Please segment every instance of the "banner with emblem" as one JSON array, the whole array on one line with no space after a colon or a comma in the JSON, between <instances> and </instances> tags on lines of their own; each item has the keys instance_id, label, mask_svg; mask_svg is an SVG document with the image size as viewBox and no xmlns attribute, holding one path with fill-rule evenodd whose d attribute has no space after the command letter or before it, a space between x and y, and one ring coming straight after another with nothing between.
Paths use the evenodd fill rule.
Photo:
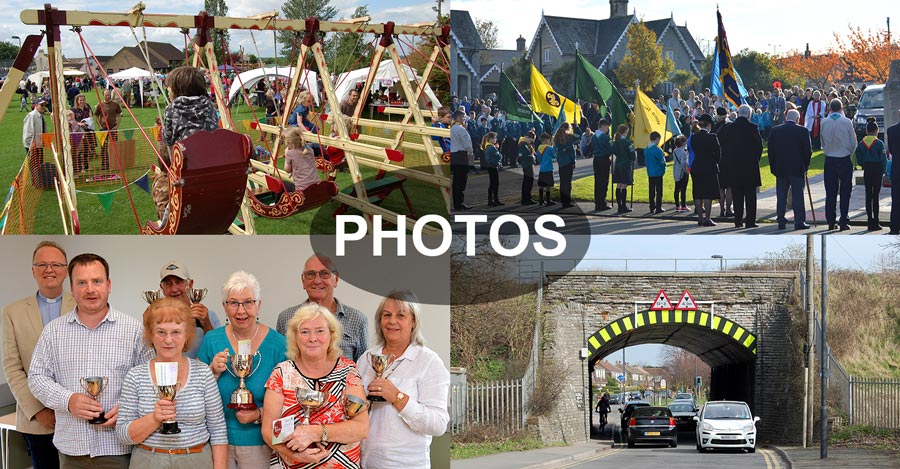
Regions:
<instances>
[{"instance_id":1,"label":"banner with emblem","mask_svg":"<svg viewBox=\"0 0 900 469\"><path fill-rule=\"evenodd\" d=\"M716 39L716 47L713 61L710 91L714 94L723 97L726 102L737 108L742 104L746 103L744 98L747 94L739 75L734 67L721 14L717 9L718 29L718 35Z\"/></svg>"},{"instance_id":2,"label":"banner with emblem","mask_svg":"<svg viewBox=\"0 0 900 469\"><path fill-rule=\"evenodd\" d=\"M579 123L581 119L580 107L573 101L555 92L547 80L538 71L534 65L531 65L531 104L532 108L535 112L547 114L556 117L560 115L561 108L564 109L565 117L566 121L572 123Z\"/></svg>"}]
</instances>

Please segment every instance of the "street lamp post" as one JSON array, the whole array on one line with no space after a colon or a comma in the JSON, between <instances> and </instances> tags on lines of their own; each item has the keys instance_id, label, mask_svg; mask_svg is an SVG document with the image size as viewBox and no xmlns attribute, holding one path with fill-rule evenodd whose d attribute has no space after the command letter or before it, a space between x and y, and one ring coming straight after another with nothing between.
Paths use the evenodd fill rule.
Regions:
<instances>
[{"instance_id":1,"label":"street lamp post","mask_svg":"<svg viewBox=\"0 0 900 469\"><path fill-rule=\"evenodd\" d=\"M20 50L21 48L21 37L19 36L11 36L11 39L15 39L18 40Z\"/></svg>"},{"instance_id":2,"label":"street lamp post","mask_svg":"<svg viewBox=\"0 0 900 469\"><path fill-rule=\"evenodd\" d=\"M720 272L724 272L724 256L722 255L716 254L711 256L712 259L718 259L720 264Z\"/></svg>"}]
</instances>

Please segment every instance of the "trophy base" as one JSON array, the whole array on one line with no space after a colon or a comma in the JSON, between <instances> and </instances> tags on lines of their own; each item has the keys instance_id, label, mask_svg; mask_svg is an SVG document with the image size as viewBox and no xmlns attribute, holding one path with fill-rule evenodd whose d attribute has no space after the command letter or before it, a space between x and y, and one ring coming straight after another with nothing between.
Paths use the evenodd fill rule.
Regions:
<instances>
[{"instance_id":1,"label":"trophy base","mask_svg":"<svg viewBox=\"0 0 900 469\"><path fill-rule=\"evenodd\" d=\"M161 434L175 434L182 433L180 429L177 422L163 422L160 431Z\"/></svg>"},{"instance_id":2,"label":"trophy base","mask_svg":"<svg viewBox=\"0 0 900 469\"><path fill-rule=\"evenodd\" d=\"M108 420L103 412L101 412L101 414L97 417L88 421L89 424L93 424L97 425L98 424L103 424L107 422Z\"/></svg>"},{"instance_id":3,"label":"trophy base","mask_svg":"<svg viewBox=\"0 0 900 469\"><path fill-rule=\"evenodd\" d=\"M254 403L247 403L239 404L235 403L231 403L226 406L230 409L239 410L254 410L258 408L258 406Z\"/></svg>"},{"instance_id":4,"label":"trophy base","mask_svg":"<svg viewBox=\"0 0 900 469\"><path fill-rule=\"evenodd\" d=\"M380 396L371 395L367 395L367 399L370 401L375 402L386 402L384 398Z\"/></svg>"}]
</instances>

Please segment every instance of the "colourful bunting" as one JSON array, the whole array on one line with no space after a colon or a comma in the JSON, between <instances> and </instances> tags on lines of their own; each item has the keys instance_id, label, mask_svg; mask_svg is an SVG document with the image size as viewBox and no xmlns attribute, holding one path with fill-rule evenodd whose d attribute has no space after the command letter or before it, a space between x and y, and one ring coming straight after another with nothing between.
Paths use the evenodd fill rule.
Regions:
<instances>
[{"instance_id":1,"label":"colourful bunting","mask_svg":"<svg viewBox=\"0 0 900 469\"><path fill-rule=\"evenodd\" d=\"M150 194L150 190L149 179L148 173L145 174L135 181L134 182L137 186L144 190L146 193Z\"/></svg>"},{"instance_id":2,"label":"colourful bunting","mask_svg":"<svg viewBox=\"0 0 900 469\"><path fill-rule=\"evenodd\" d=\"M104 193L96 194L99 201L103 207L107 215L109 215L111 211L111 208L115 192L108 192Z\"/></svg>"}]
</instances>

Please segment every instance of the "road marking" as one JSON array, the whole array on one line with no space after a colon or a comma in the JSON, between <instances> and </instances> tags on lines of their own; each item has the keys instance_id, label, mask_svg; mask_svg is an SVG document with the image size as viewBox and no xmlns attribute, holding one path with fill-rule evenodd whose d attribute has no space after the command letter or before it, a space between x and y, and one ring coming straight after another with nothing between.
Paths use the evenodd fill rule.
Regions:
<instances>
[{"instance_id":1,"label":"road marking","mask_svg":"<svg viewBox=\"0 0 900 469\"><path fill-rule=\"evenodd\" d=\"M560 466L556 466L560 469L571 467L585 463L617 454L623 451L625 449L619 448L615 449L609 450L604 451L596 456L591 458L573 462L566 465Z\"/></svg>"},{"instance_id":2,"label":"road marking","mask_svg":"<svg viewBox=\"0 0 900 469\"><path fill-rule=\"evenodd\" d=\"M780 457L772 451L765 449L758 449L758 452L762 454L765 460L767 469L783 469L780 461Z\"/></svg>"}]
</instances>

